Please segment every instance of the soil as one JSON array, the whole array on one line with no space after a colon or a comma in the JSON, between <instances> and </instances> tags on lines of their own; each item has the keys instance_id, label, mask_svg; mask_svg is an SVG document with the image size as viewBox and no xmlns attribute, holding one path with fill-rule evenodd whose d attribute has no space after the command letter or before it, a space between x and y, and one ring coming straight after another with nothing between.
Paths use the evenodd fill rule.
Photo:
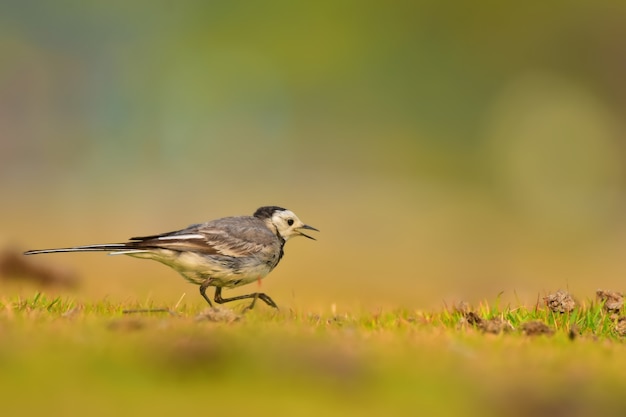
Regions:
<instances>
[{"instance_id":1,"label":"soil","mask_svg":"<svg viewBox=\"0 0 626 417\"><path fill-rule=\"evenodd\" d=\"M523 323L520 327L521 331L525 334L529 336L542 335L552 335L555 331L545 323L541 321L535 320L536 321L531 321Z\"/></svg>"},{"instance_id":2,"label":"soil","mask_svg":"<svg viewBox=\"0 0 626 417\"><path fill-rule=\"evenodd\" d=\"M565 313L573 311L576 306L576 303L572 296L566 291L562 290L558 290L556 293L550 294L542 299L546 304L551 311L561 313Z\"/></svg>"},{"instance_id":3,"label":"soil","mask_svg":"<svg viewBox=\"0 0 626 417\"><path fill-rule=\"evenodd\" d=\"M624 304L623 295L621 292L611 291L597 290L596 295L599 300L604 303L604 308L607 312L612 313L619 313L623 307Z\"/></svg>"}]
</instances>

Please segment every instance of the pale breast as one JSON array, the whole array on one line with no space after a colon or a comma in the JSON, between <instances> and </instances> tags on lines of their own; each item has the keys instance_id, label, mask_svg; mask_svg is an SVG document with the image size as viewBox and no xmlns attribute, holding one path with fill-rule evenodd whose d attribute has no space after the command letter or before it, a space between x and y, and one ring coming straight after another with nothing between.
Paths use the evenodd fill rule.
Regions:
<instances>
[{"instance_id":1,"label":"pale breast","mask_svg":"<svg viewBox=\"0 0 626 417\"><path fill-rule=\"evenodd\" d=\"M190 282L199 285L211 278L211 286L228 287L235 287L247 284L263 278L275 267L279 260L277 255L261 252L255 256L239 257L209 255L192 252L181 252L169 250L157 250L159 251L128 254L134 257L152 259L167 265L174 269Z\"/></svg>"}]
</instances>

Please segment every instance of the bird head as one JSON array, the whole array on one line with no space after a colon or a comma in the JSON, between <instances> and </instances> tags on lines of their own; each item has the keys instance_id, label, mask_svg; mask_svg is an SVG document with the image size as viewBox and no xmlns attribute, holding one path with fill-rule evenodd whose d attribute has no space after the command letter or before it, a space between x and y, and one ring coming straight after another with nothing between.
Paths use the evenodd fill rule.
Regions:
<instances>
[{"instance_id":1,"label":"bird head","mask_svg":"<svg viewBox=\"0 0 626 417\"><path fill-rule=\"evenodd\" d=\"M292 237L299 236L303 236L316 241L316 239L304 233L303 230L319 231L319 230L311 226L304 224L292 211L279 207L272 206L270 207L261 207L255 212L254 216L265 221L271 229L275 229L276 233L286 241Z\"/></svg>"}]
</instances>

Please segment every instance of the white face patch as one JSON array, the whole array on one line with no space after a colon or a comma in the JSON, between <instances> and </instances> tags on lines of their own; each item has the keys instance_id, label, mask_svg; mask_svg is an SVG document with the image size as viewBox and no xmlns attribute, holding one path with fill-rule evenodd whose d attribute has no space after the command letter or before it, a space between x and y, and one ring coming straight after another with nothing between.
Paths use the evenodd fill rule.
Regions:
<instances>
[{"instance_id":1,"label":"white face patch","mask_svg":"<svg viewBox=\"0 0 626 417\"><path fill-rule=\"evenodd\" d=\"M305 224L290 210L283 210L285 211L276 212L272 217L271 221L275 226L278 232L283 239L288 240L290 237L299 235L299 233L295 230Z\"/></svg>"}]
</instances>

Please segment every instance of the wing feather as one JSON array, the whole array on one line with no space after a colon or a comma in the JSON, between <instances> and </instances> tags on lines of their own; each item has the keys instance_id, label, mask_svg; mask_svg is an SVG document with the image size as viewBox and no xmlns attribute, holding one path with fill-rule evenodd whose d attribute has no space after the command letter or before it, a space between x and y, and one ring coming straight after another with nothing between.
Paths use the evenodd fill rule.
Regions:
<instances>
[{"instance_id":1,"label":"wing feather","mask_svg":"<svg viewBox=\"0 0 626 417\"><path fill-rule=\"evenodd\" d=\"M275 234L266 227L263 221L253 217L232 217L219 219L207 223L191 225L187 228L177 231L156 235L131 238L128 244L128 248L141 249L165 249L177 251L188 251L210 255L218 255L235 257L248 256L253 256L274 245L281 246Z\"/></svg>"}]
</instances>

